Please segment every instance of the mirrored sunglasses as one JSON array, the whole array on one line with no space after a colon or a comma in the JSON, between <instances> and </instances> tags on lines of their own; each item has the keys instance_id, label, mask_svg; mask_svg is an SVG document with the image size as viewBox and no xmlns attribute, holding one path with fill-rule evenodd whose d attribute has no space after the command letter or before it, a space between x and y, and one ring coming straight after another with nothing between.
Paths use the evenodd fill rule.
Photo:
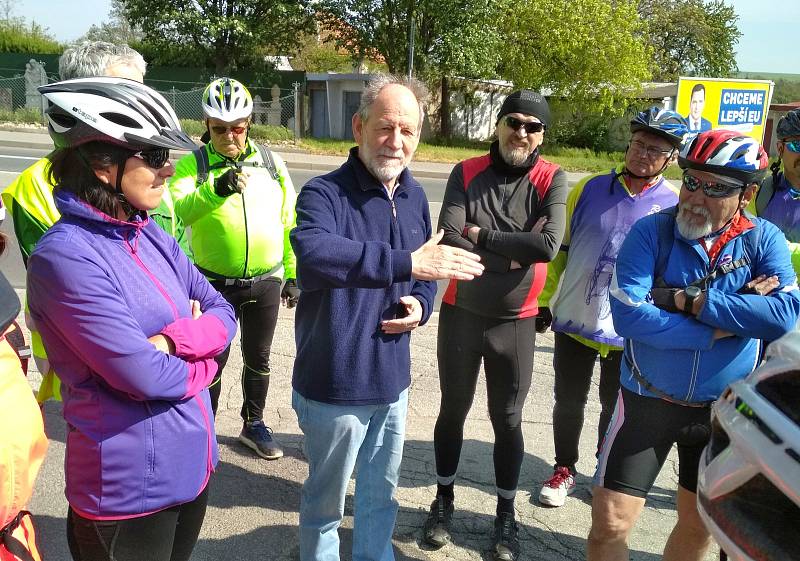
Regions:
<instances>
[{"instance_id":1,"label":"mirrored sunglasses","mask_svg":"<svg viewBox=\"0 0 800 561\"><path fill-rule=\"evenodd\" d=\"M210 127L213 132L218 135L222 135L227 133L229 131L237 135L244 133L248 128L245 126L227 126L215 125Z\"/></svg>"},{"instance_id":2,"label":"mirrored sunglasses","mask_svg":"<svg viewBox=\"0 0 800 561\"><path fill-rule=\"evenodd\" d=\"M683 184L688 191L693 192L702 187L703 192L707 197L714 198L722 198L730 196L734 194L738 191L743 189L747 186L743 184L734 185L716 182L704 181L687 173L683 173Z\"/></svg>"},{"instance_id":3,"label":"mirrored sunglasses","mask_svg":"<svg viewBox=\"0 0 800 561\"><path fill-rule=\"evenodd\" d=\"M136 152L130 156L143 160L151 169L160 169L164 167L169 160L170 153L169 149L162 148Z\"/></svg>"},{"instance_id":4,"label":"mirrored sunglasses","mask_svg":"<svg viewBox=\"0 0 800 561\"><path fill-rule=\"evenodd\" d=\"M537 122L525 122L510 116L505 116L505 123L515 132L524 127L525 132L528 134L532 134L542 132L545 128L544 124Z\"/></svg>"},{"instance_id":5,"label":"mirrored sunglasses","mask_svg":"<svg viewBox=\"0 0 800 561\"><path fill-rule=\"evenodd\" d=\"M793 140L789 141L784 141L784 144L787 149L791 152L796 153L800 153L800 140Z\"/></svg>"}]
</instances>

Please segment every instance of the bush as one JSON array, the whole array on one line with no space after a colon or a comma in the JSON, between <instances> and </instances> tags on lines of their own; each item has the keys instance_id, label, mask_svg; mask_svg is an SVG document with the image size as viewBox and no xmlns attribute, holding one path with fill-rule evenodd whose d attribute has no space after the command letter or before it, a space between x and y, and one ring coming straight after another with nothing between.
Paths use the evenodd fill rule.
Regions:
<instances>
[{"instance_id":1,"label":"bush","mask_svg":"<svg viewBox=\"0 0 800 561\"><path fill-rule=\"evenodd\" d=\"M28 24L21 18L13 18L9 20L0 20L0 52L40 54L59 54L63 52L63 46L47 33L45 28L35 22Z\"/></svg>"},{"instance_id":2,"label":"bush","mask_svg":"<svg viewBox=\"0 0 800 561\"><path fill-rule=\"evenodd\" d=\"M44 119L41 113L38 109L20 108L13 110L0 109L0 122L24 123L31 124L44 124Z\"/></svg>"}]
</instances>

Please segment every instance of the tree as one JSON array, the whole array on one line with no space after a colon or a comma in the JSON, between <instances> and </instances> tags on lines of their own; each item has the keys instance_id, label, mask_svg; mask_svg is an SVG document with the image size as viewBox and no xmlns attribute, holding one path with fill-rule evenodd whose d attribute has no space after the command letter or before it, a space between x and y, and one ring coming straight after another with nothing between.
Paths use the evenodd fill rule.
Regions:
<instances>
[{"instance_id":1,"label":"tree","mask_svg":"<svg viewBox=\"0 0 800 561\"><path fill-rule=\"evenodd\" d=\"M77 42L90 41L104 41L114 43L124 43L129 45L141 42L143 38L143 34L141 30L132 25L129 20L125 17L123 0L112 0L109 12L110 21L101 23L100 25L92 25L85 35L80 38Z\"/></svg>"},{"instance_id":2,"label":"tree","mask_svg":"<svg viewBox=\"0 0 800 561\"><path fill-rule=\"evenodd\" d=\"M320 0L317 11L323 26L332 32L328 39L347 51L356 59L371 59L382 58L391 73L405 73L408 69L409 24L414 23L414 71L419 74L446 73L462 75L468 77L484 77L494 74L498 57L498 39L496 23L500 10L508 0Z\"/></svg>"},{"instance_id":3,"label":"tree","mask_svg":"<svg viewBox=\"0 0 800 561\"><path fill-rule=\"evenodd\" d=\"M443 136L449 136L449 78L456 76L475 78L495 77L501 46L497 23L500 15L509 0L323 0L319 3L318 12L323 27L331 31L330 40L357 59L383 59L391 73L407 73L409 65L409 42L411 22L414 26L413 71L424 78L438 80L441 88L441 131Z\"/></svg>"},{"instance_id":4,"label":"tree","mask_svg":"<svg viewBox=\"0 0 800 561\"><path fill-rule=\"evenodd\" d=\"M644 37L653 51L653 73L656 81L675 81L679 75L722 77L728 77L737 71L735 47L741 34L736 25L738 18L733 7L725 4L723 0L639 0L638 12L647 25Z\"/></svg>"},{"instance_id":5,"label":"tree","mask_svg":"<svg viewBox=\"0 0 800 561\"><path fill-rule=\"evenodd\" d=\"M612 4L606 0L524 0L512 4L501 21L503 39L500 72L504 79L513 81L516 87L523 87L545 92L552 96L568 99L574 110L589 113L618 112L631 96L641 89L641 84L650 78L648 66L649 52L641 37L643 29L633 0L618 0Z\"/></svg>"},{"instance_id":6,"label":"tree","mask_svg":"<svg viewBox=\"0 0 800 561\"><path fill-rule=\"evenodd\" d=\"M264 56L280 54L291 49L300 34L313 32L314 25L309 0L122 0L124 15L128 21L135 21L143 33L144 42L165 55L189 51L194 57L194 64L209 66L219 75L243 68L264 68L268 66Z\"/></svg>"}]
</instances>

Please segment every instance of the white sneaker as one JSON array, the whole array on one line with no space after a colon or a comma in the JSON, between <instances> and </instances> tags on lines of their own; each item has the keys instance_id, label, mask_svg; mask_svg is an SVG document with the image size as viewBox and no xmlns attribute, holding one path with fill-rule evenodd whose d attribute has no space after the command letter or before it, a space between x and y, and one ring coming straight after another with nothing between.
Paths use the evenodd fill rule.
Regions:
<instances>
[{"instance_id":1,"label":"white sneaker","mask_svg":"<svg viewBox=\"0 0 800 561\"><path fill-rule=\"evenodd\" d=\"M566 497L574 492L576 488L575 477L570 473L569 468L561 466L557 466L551 478L545 482L539 495L539 502L545 505L555 507L559 507L564 505Z\"/></svg>"}]
</instances>

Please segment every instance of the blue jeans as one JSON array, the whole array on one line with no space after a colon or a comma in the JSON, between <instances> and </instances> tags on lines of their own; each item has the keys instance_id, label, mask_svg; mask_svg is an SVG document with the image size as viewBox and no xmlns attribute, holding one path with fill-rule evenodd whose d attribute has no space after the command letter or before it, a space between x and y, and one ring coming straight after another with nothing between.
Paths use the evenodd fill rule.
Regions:
<instances>
[{"instance_id":1,"label":"blue jeans","mask_svg":"<svg viewBox=\"0 0 800 561\"><path fill-rule=\"evenodd\" d=\"M353 561L394 561L394 555L391 541L398 508L394 495L398 481L404 441L408 394L406 389L393 404L350 406L328 404L306 399L293 390L292 404L304 435L304 450L309 466L309 475L302 487L300 510L300 561L339 561L339 540L338 531L343 515L348 483L355 467L356 477L354 500Z\"/></svg>"}]
</instances>

